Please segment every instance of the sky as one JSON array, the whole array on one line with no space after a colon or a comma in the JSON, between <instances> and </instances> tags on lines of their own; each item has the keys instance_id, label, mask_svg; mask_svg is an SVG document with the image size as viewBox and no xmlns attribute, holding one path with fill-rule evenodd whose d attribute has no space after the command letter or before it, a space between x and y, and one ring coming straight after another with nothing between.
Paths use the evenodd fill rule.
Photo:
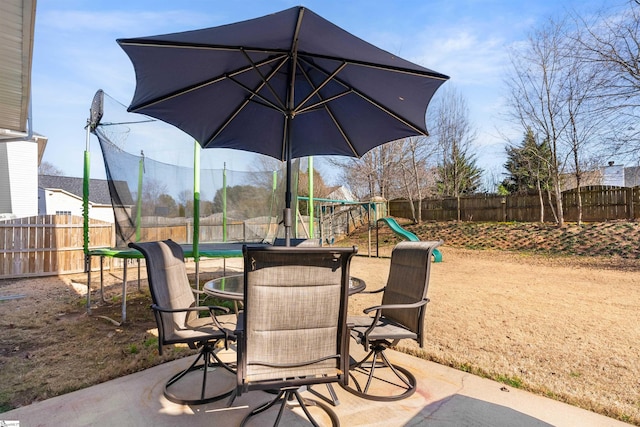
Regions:
<instances>
[{"instance_id":1,"label":"sky","mask_svg":"<svg viewBox=\"0 0 640 427\"><path fill-rule=\"evenodd\" d=\"M503 79L509 65L508 48L525 40L530 32L549 18L561 15L568 9L586 13L603 4L600 0L351 0L312 0L299 2L284 0L222 1L214 0L168 1L164 0L37 0L32 76L33 130L49 138L43 160L52 164L68 176L82 177L83 152L86 144L85 128L93 95L99 88L126 106L131 101L135 87L135 75L129 59L115 41L119 38L129 38L206 28L254 18L296 6L304 6L351 33L385 50L451 77L440 89L453 86L466 100L471 124L478 134L473 145L478 165L494 177L503 173L506 139L521 140L524 132L505 120L503 102L505 93ZM250 170L247 158L238 151L226 150L219 158L230 170ZM91 174L93 178L104 178L104 170L96 137L92 135L90 145L92 155ZM337 174L320 158L313 162L330 184L336 184ZM427 128L430 122L427 110Z\"/></svg>"}]
</instances>

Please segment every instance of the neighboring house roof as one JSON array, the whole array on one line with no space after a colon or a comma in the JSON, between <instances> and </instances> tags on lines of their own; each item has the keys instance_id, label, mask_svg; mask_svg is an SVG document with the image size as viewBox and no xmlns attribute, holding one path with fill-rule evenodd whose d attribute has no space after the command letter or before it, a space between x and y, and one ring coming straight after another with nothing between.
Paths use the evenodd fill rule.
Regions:
<instances>
[{"instance_id":1,"label":"neighboring house roof","mask_svg":"<svg viewBox=\"0 0 640 427\"><path fill-rule=\"evenodd\" d=\"M0 140L28 136L29 107L31 90L31 76L34 28L36 9L36 0L2 0L0 4L0 58L3 58L0 62Z\"/></svg>"},{"instance_id":2,"label":"neighboring house roof","mask_svg":"<svg viewBox=\"0 0 640 427\"><path fill-rule=\"evenodd\" d=\"M45 189L56 189L64 191L76 196L81 199L83 198L83 178L49 175L39 175L39 180L38 187ZM107 180L95 179L90 179L89 186L89 198L91 203L98 204L111 205L111 198ZM119 193L123 199L123 204L128 205L133 205L133 199L125 181L119 181L115 183Z\"/></svg>"}]
</instances>

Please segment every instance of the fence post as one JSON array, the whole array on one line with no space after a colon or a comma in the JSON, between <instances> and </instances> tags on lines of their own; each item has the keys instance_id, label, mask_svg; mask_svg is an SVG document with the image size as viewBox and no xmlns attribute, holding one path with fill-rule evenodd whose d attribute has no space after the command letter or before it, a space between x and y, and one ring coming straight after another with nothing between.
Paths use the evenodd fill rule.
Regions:
<instances>
[{"instance_id":1,"label":"fence post","mask_svg":"<svg viewBox=\"0 0 640 427\"><path fill-rule=\"evenodd\" d=\"M629 220L635 220L634 203L635 187L632 187L627 189L627 198L628 216Z\"/></svg>"},{"instance_id":2,"label":"fence post","mask_svg":"<svg viewBox=\"0 0 640 427\"><path fill-rule=\"evenodd\" d=\"M507 222L507 212L506 205L507 207L506 201L506 197L502 197L501 200L502 214L502 218L503 222Z\"/></svg>"}]
</instances>

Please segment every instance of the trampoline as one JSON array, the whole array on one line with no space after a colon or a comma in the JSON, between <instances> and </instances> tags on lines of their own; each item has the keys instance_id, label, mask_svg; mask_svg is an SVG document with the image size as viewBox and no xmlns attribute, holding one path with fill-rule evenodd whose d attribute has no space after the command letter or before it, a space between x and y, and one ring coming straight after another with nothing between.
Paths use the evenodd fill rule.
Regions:
<instances>
[{"instance_id":1,"label":"trampoline","mask_svg":"<svg viewBox=\"0 0 640 427\"><path fill-rule=\"evenodd\" d=\"M124 260L122 292L122 322L126 321L127 266L129 260L137 260L139 272L142 253L128 247L128 243L171 239L182 246L186 257L194 260L196 267L196 285L199 289L199 262L201 258L242 258L242 243L271 243L284 234L281 215L284 205L285 166L282 162L262 160L265 156L253 154L254 170L238 171L227 169L226 163L220 165L223 150L201 150L200 145L188 135L165 123L140 114L128 113L125 106L98 89L93 98L87 123L83 199L85 265L87 273L87 312L91 314L91 291L92 257L100 257L100 292L104 302L103 260L108 257ZM88 214L89 210L90 148L92 134L97 137L104 164L114 216L115 239L111 247L94 247L89 240ZM295 162L293 182L297 183L299 162ZM238 151L230 151L229 155L238 156Z\"/></svg>"}]
</instances>

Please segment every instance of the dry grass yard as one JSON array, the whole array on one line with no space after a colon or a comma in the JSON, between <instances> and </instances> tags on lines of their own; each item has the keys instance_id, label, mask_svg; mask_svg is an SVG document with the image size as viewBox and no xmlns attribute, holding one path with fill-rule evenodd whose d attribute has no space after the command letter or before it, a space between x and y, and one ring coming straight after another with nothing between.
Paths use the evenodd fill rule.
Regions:
<instances>
[{"instance_id":1,"label":"dry grass yard","mask_svg":"<svg viewBox=\"0 0 640 427\"><path fill-rule=\"evenodd\" d=\"M409 228L425 239L442 238L446 243L440 248L445 262L433 264L427 316L427 342L424 350L401 342L403 349L425 358L497 380L640 426L640 321L640 267L634 250L640 247L636 230L623 225L615 238L629 247L624 253L604 253L591 250L589 257L577 250L589 242L580 236L580 229L571 231L573 247L562 251L543 250L543 246L555 248L562 240L552 228L548 232L557 242L545 243L538 235L548 235L538 228L533 235L518 229L524 245L536 241L539 249L513 247L512 225L504 225L501 240L510 244L505 249L488 245L496 240L495 231L429 224ZM106 275L109 284L106 304L101 302L90 317L84 311L85 275L0 281L0 296L23 294L24 298L0 301L0 412L130 373L189 353L188 349L172 349L159 358L147 286L144 280L140 293L132 280L129 287L128 322L120 327L100 316L120 319L119 299L121 270ZM390 259L359 256L353 260L352 274L365 279L369 290L384 285ZM355 313L376 302L379 296L360 294L350 298L350 310ZM357 243L365 256L367 251L366 231L361 230L341 244ZM388 254L397 239L381 229L382 254ZM609 241L603 230L590 230L598 244ZM205 262L201 270L217 274L213 263ZM98 285L96 272L91 282ZM602 244L609 251L615 247Z\"/></svg>"}]
</instances>

